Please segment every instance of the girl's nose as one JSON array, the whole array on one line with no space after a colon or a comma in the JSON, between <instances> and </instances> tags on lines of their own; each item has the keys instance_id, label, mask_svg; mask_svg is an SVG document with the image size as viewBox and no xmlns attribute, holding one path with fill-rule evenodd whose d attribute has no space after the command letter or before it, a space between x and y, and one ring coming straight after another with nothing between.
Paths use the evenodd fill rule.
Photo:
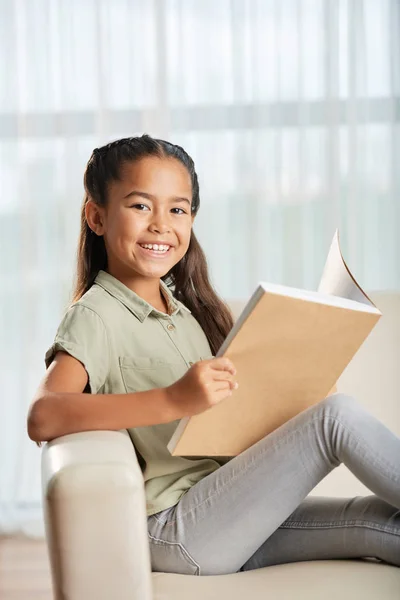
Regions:
<instances>
[{"instance_id":1,"label":"girl's nose","mask_svg":"<svg viewBox=\"0 0 400 600\"><path fill-rule=\"evenodd\" d=\"M151 231L159 233L165 233L169 231L170 230L170 226L169 225L165 220L161 219L154 219L150 225L149 228Z\"/></svg>"}]
</instances>

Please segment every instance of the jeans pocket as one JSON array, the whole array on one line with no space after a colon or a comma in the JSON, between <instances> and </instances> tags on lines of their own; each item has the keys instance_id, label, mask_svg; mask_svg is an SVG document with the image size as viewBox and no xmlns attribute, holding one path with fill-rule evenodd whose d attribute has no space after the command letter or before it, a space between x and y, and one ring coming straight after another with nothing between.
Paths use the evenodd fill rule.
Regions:
<instances>
[{"instance_id":1,"label":"jeans pocket","mask_svg":"<svg viewBox=\"0 0 400 600\"><path fill-rule=\"evenodd\" d=\"M194 575L200 575L200 567L187 551L181 543L163 540L157 538L148 533L151 561L151 567L153 572L161 572Z\"/></svg>"}]
</instances>

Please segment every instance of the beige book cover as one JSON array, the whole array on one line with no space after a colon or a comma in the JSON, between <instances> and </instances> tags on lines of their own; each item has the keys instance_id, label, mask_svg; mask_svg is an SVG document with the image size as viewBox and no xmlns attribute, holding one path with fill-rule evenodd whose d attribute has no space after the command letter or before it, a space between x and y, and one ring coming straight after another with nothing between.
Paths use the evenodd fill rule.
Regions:
<instances>
[{"instance_id":1,"label":"beige book cover","mask_svg":"<svg viewBox=\"0 0 400 600\"><path fill-rule=\"evenodd\" d=\"M202 413L180 421L168 445L171 455L188 456L236 456L293 417L326 397L350 361L380 318L381 313L359 286L350 272L340 251L338 230L336 231L326 261L318 291L311 291L262 282L257 287L216 356L228 356L236 367L239 386L230 397Z\"/></svg>"}]
</instances>

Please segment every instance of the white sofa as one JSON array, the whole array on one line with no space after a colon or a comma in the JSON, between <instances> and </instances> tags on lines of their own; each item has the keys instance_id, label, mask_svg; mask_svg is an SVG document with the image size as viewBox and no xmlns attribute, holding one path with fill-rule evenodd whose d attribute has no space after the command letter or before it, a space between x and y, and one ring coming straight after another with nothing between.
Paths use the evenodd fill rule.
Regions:
<instances>
[{"instance_id":1,"label":"white sofa","mask_svg":"<svg viewBox=\"0 0 400 600\"><path fill-rule=\"evenodd\" d=\"M97 431L63 436L45 445L42 456L43 505L55 600L212 600L216 599L283 600L337 600L400 600L400 568L369 560L326 560L291 563L230 575L198 577L194 576L151 572L147 533L143 479L128 432ZM384 315L338 382L338 389L355 395L379 418L400 436L400 294L381 293L370 294ZM371 494L342 464L312 490L312 494L340 496ZM232 309L237 314L241 307L235 304Z\"/></svg>"}]
</instances>

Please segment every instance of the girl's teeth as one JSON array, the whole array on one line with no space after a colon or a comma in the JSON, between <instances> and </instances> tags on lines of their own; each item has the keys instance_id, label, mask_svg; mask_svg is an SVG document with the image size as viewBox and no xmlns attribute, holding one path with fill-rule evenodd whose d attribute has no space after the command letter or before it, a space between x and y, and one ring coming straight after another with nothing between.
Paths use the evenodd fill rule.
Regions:
<instances>
[{"instance_id":1,"label":"girl's teeth","mask_svg":"<svg viewBox=\"0 0 400 600\"><path fill-rule=\"evenodd\" d=\"M145 244L141 244L141 246L147 249L162 253L168 251L169 247L169 246L160 245L156 244L151 245Z\"/></svg>"}]
</instances>

